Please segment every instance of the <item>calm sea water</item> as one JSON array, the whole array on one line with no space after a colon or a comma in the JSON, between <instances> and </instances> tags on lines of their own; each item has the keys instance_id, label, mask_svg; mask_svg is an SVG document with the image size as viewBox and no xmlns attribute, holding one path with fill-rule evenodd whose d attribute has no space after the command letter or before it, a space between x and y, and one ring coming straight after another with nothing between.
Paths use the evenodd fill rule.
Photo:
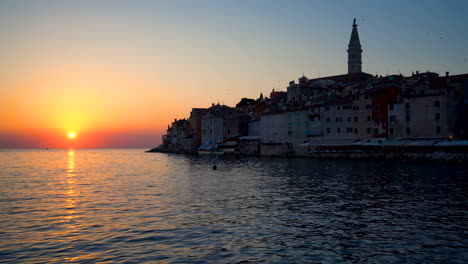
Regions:
<instances>
[{"instance_id":1,"label":"calm sea water","mask_svg":"<svg viewBox=\"0 0 468 264\"><path fill-rule=\"evenodd\" d=\"M147 153L141 150L0 150L0 262L5 263L107 263L399 263L467 263L468 256L468 166L460 164L428 163L400 163L383 161L330 160L216 157L200 157ZM215 163L219 170L211 169Z\"/></svg>"}]
</instances>

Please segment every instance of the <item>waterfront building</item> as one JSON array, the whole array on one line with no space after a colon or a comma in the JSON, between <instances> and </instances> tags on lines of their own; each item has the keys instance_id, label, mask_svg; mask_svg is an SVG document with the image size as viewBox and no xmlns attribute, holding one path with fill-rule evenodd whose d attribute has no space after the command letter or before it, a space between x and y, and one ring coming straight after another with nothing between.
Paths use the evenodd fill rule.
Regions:
<instances>
[{"instance_id":1,"label":"waterfront building","mask_svg":"<svg viewBox=\"0 0 468 264\"><path fill-rule=\"evenodd\" d=\"M309 119L309 129L308 140L310 143L310 141L314 142L318 139L323 136L323 110L324 108L322 104L317 104L309 107L310 110L308 115Z\"/></svg>"},{"instance_id":2,"label":"waterfront building","mask_svg":"<svg viewBox=\"0 0 468 264\"><path fill-rule=\"evenodd\" d=\"M193 108L190 114L189 120L190 128L190 132L192 136L194 142L193 143L196 149L197 148L202 144L202 121L203 117L208 111L208 109L204 108Z\"/></svg>"},{"instance_id":3,"label":"waterfront building","mask_svg":"<svg viewBox=\"0 0 468 264\"><path fill-rule=\"evenodd\" d=\"M353 131L353 104L352 100L348 99L343 100L338 100L331 103L325 106L323 117L322 121L324 125L324 139L330 140L340 138L347 138L356 140Z\"/></svg>"},{"instance_id":4,"label":"waterfront building","mask_svg":"<svg viewBox=\"0 0 468 264\"><path fill-rule=\"evenodd\" d=\"M404 98L399 102L394 104L390 104L388 110L389 114L388 118L389 128L389 138L418 137L439 137L448 138L449 136L453 136L453 131L450 131L450 127L447 121L450 119L448 109L448 103L446 95L424 95L422 96L416 96L409 98Z\"/></svg>"},{"instance_id":5,"label":"waterfront building","mask_svg":"<svg viewBox=\"0 0 468 264\"><path fill-rule=\"evenodd\" d=\"M288 117L287 113L283 112L284 113L266 114L261 116L260 123L260 151L261 155L269 156L274 155L281 155L285 153L289 150L292 151L292 144L288 144L287 139Z\"/></svg>"},{"instance_id":6,"label":"waterfront building","mask_svg":"<svg viewBox=\"0 0 468 264\"><path fill-rule=\"evenodd\" d=\"M372 137L372 129L374 125L372 118L372 100L371 95L369 91L365 89L359 89L353 97L352 104L352 108L353 136L359 138L360 140L365 142L370 140Z\"/></svg>"},{"instance_id":7,"label":"waterfront building","mask_svg":"<svg viewBox=\"0 0 468 264\"><path fill-rule=\"evenodd\" d=\"M439 77L434 74L412 78L408 80L409 85L398 102L394 104L389 104L389 114L388 118L389 126L389 138L412 137L462 138L464 135L464 127L467 121L463 114L464 108L463 101L465 97L463 96L462 85L468 83L468 74L451 76L447 72L445 77Z\"/></svg>"},{"instance_id":8,"label":"waterfront building","mask_svg":"<svg viewBox=\"0 0 468 264\"><path fill-rule=\"evenodd\" d=\"M386 139L388 135L388 114L389 104L393 103L397 101L397 97L400 91L399 86L389 83L382 83L377 85L374 89L370 91L370 95L372 100L372 122L373 120L372 136L373 138Z\"/></svg>"},{"instance_id":9,"label":"waterfront building","mask_svg":"<svg viewBox=\"0 0 468 264\"><path fill-rule=\"evenodd\" d=\"M286 112L287 120L287 131L286 144L292 144L292 150L296 155L300 155L304 150L304 148L297 147L301 144L308 142L309 130L309 110L302 110L294 111L290 111Z\"/></svg>"},{"instance_id":10,"label":"waterfront building","mask_svg":"<svg viewBox=\"0 0 468 264\"><path fill-rule=\"evenodd\" d=\"M253 137L259 137L260 135L260 120L253 120L248 123L248 136Z\"/></svg>"},{"instance_id":11,"label":"waterfront building","mask_svg":"<svg viewBox=\"0 0 468 264\"><path fill-rule=\"evenodd\" d=\"M202 130L202 134L201 138L202 142L201 148L208 150L212 150L216 148L218 144L223 143L224 125L223 117L219 115L212 112L209 112L203 116L201 130Z\"/></svg>"},{"instance_id":12,"label":"waterfront building","mask_svg":"<svg viewBox=\"0 0 468 264\"><path fill-rule=\"evenodd\" d=\"M347 52L348 73L344 74L310 79L303 75L297 81L291 81L285 91L272 90L269 97L264 97L262 92L258 99L243 98L235 108L217 104L213 104L210 108L193 108L188 121L178 121L169 126L162 145L166 149L181 149L188 151L199 147L215 149L218 144L225 143L238 146L239 153L269 155L303 155L321 146L364 145L369 142L380 144L388 139L424 137L453 138L468 138L468 74L441 77L435 72L414 73L407 78L401 75L373 76L362 71L362 49L357 28L356 20L354 20ZM179 147L190 143L192 147ZM188 126L188 132L183 128Z\"/></svg>"}]
</instances>

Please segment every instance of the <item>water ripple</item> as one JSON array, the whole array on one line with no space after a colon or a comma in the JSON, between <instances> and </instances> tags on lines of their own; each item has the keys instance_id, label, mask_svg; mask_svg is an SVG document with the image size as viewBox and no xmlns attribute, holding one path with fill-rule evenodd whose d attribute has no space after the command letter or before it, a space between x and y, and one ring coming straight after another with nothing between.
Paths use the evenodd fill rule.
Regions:
<instances>
[{"instance_id":1,"label":"water ripple","mask_svg":"<svg viewBox=\"0 0 468 264\"><path fill-rule=\"evenodd\" d=\"M450 164L381 162L293 159L217 157L194 157L179 155L145 154L138 150L82 150L68 151L55 150L51 151L0 151L0 172L0 263L100 263L329 263L465 263L468 255L468 170L466 166ZM218 165L217 172L211 169L213 163Z\"/></svg>"}]
</instances>

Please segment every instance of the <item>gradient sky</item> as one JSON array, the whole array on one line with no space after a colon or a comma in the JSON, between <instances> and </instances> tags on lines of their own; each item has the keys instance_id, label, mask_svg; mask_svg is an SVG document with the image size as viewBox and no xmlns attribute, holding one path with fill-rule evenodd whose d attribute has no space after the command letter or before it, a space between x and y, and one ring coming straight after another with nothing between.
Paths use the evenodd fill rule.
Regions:
<instances>
[{"instance_id":1,"label":"gradient sky","mask_svg":"<svg viewBox=\"0 0 468 264\"><path fill-rule=\"evenodd\" d=\"M383 75L397 73L408 75L417 70L456 74L468 73L468 17L468 1L379 1L272 1L253 0L249 1L177 1L32 1L2 0L0 7L0 147L153 147L160 143L160 136L174 118L188 117L192 107L206 107L218 102L233 106L243 97L257 98L261 92L268 95L272 88L285 91L288 82L305 74L308 78L347 73L346 50L352 27L352 20L356 16L363 52L363 71ZM71 130L78 134L73 140L66 137Z\"/></svg>"}]
</instances>

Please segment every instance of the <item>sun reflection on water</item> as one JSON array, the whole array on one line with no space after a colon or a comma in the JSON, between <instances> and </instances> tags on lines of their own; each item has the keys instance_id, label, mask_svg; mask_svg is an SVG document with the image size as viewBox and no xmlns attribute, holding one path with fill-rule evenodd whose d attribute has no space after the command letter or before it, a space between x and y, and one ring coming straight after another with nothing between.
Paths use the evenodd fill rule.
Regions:
<instances>
[{"instance_id":1,"label":"sun reflection on water","mask_svg":"<svg viewBox=\"0 0 468 264\"><path fill-rule=\"evenodd\" d=\"M75 150L71 148L68 152L68 169L66 175L66 189L65 209L67 213L63 217L63 222L69 223L69 231L73 232L77 231L77 228L79 225L74 224L73 220L79 217L78 212L76 209L76 206L78 202L78 193L76 189L76 173L75 166L76 168L75 155Z\"/></svg>"}]
</instances>

